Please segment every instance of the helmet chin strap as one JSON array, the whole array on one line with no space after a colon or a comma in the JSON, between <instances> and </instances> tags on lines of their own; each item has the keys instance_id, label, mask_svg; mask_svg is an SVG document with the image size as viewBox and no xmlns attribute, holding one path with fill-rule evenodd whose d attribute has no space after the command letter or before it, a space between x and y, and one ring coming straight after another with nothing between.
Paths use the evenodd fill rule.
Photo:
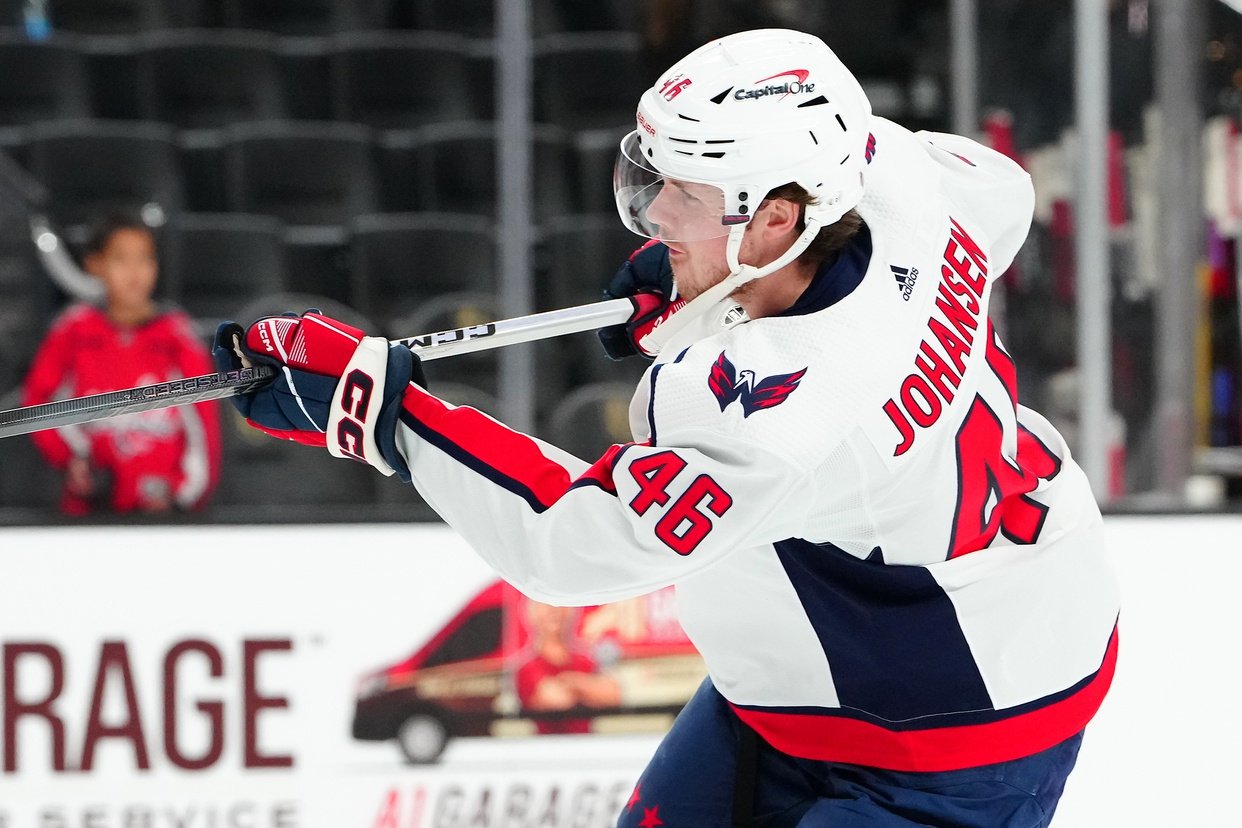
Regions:
<instances>
[{"instance_id":1,"label":"helmet chin strap","mask_svg":"<svg viewBox=\"0 0 1242 828\"><path fill-rule=\"evenodd\" d=\"M742 285L777 271L794 261L812 242L823 224L818 216L807 214L805 229L783 254L767 265L757 266L741 264L738 258L744 235L748 224L736 225L730 228L726 254L731 273L721 281L687 303L642 339L642 347L649 353L658 353L675 335L714 307ZM730 325L722 326L722 330L737 323L738 317L732 316Z\"/></svg>"},{"instance_id":2,"label":"helmet chin strap","mask_svg":"<svg viewBox=\"0 0 1242 828\"><path fill-rule=\"evenodd\" d=\"M726 253L731 273L721 284L730 284L735 288L779 270L794 261L813 241L821 227L818 217L809 214L805 219L806 226L802 233L781 256L768 264L761 267L739 263L740 250L747 225L740 225L731 227Z\"/></svg>"}]
</instances>

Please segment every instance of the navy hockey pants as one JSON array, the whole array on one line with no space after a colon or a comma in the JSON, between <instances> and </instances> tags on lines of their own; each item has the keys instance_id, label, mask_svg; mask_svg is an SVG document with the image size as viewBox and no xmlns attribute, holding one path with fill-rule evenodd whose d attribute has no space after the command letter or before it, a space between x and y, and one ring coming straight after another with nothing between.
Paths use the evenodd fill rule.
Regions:
<instances>
[{"instance_id":1,"label":"navy hockey pants","mask_svg":"<svg viewBox=\"0 0 1242 828\"><path fill-rule=\"evenodd\" d=\"M731 828L734 824L766 828L836 828L936 826L940 828L1035 828L1049 825L1081 744L1081 733L1037 755L1007 762L950 772L910 773L795 758L776 751L743 726L708 679L685 707L649 762L617 823L622 828ZM754 770L753 822L734 821L735 776L740 746L749 738L757 742Z\"/></svg>"}]
</instances>

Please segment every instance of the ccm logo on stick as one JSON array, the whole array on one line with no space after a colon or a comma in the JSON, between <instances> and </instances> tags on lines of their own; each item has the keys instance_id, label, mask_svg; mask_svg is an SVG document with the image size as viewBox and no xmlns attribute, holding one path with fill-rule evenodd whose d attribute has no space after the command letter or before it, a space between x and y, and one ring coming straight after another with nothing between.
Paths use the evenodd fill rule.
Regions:
<instances>
[{"instance_id":1,"label":"ccm logo on stick","mask_svg":"<svg viewBox=\"0 0 1242 828\"><path fill-rule=\"evenodd\" d=\"M363 424L366 420L374 387L374 380L361 370L355 369L344 379L340 404L345 415L338 424L336 437L339 448L347 455L366 463L363 446L364 436Z\"/></svg>"}]
</instances>

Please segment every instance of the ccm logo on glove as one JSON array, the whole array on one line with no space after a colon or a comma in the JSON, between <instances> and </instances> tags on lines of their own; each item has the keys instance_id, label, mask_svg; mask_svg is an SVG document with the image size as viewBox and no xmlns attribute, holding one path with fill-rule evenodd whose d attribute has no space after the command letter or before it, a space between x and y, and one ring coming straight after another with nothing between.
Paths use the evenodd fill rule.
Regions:
<instances>
[{"instance_id":1,"label":"ccm logo on glove","mask_svg":"<svg viewBox=\"0 0 1242 828\"><path fill-rule=\"evenodd\" d=\"M276 350L272 340L272 335L270 329L271 322L267 320L262 320L255 326L262 346L267 353L274 353Z\"/></svg>"},{"instance_id":2,"label":"ccm logo on glove","mask_svg":"<svg viewBox=\"0 0 1242 828\"><path fill-rule=\"evenodd\" d=\"M340 403L343 413L342 419L338 423L336 436L338 446L345 455L366 462L364 443L365 432L364 426L375 385L373 378L360 370L353 370L341 382L342 391Z\"/></svg>"},{"instance_id":3,"label":"ccm logo on glove","mask_svg":"<svg viewBox=\"0 0 1242 828\"><path fill-rule=\"evenodd\" d=\"M360 330L311 310L300 316L292 314L262 318L247 328L228 321L219 326L212 349L218 370L227 371L254 364L267 364L279 369L271 383L252 392L232 398L232 402L252 426L275 436L325 448L333 455L368 463L387 475L396 473L389 459L396 460L407 474L393 443L396 415L405 387L412 380L422 385L424 381L416 356L407 348L392 345L380 337L368 337ZM388 423L379 439L390 449L387 454L377 441L377 423Z\"/></svg>"}]
</instances>

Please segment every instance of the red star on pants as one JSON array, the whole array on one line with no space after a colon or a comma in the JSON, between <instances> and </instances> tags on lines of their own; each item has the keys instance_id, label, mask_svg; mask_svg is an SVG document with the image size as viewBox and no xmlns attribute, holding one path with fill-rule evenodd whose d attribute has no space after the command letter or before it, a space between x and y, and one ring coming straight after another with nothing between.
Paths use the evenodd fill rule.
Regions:
<instances>
[{"instance_id":1,"label":"red star on pants","mask_svg":"<svg viewBox=\"0 0 1242 828\"><path fill-rule=\"evenodd\" d=\"M640 801L640 785L636 785L627 804L627 813L632 810L634 805Z\"/></svg>"},{"instance_id":2,"label":"red star on pants","mask_svg":"<svg viewBox=\"0 0 1242 828\"><path fill-rule=\"evenodd\" d=\"M639 828L654 828L666 824L658 816L658 804L655 808L643 808L644 818L639 824Z\"/></svg>"}]
</instances>

